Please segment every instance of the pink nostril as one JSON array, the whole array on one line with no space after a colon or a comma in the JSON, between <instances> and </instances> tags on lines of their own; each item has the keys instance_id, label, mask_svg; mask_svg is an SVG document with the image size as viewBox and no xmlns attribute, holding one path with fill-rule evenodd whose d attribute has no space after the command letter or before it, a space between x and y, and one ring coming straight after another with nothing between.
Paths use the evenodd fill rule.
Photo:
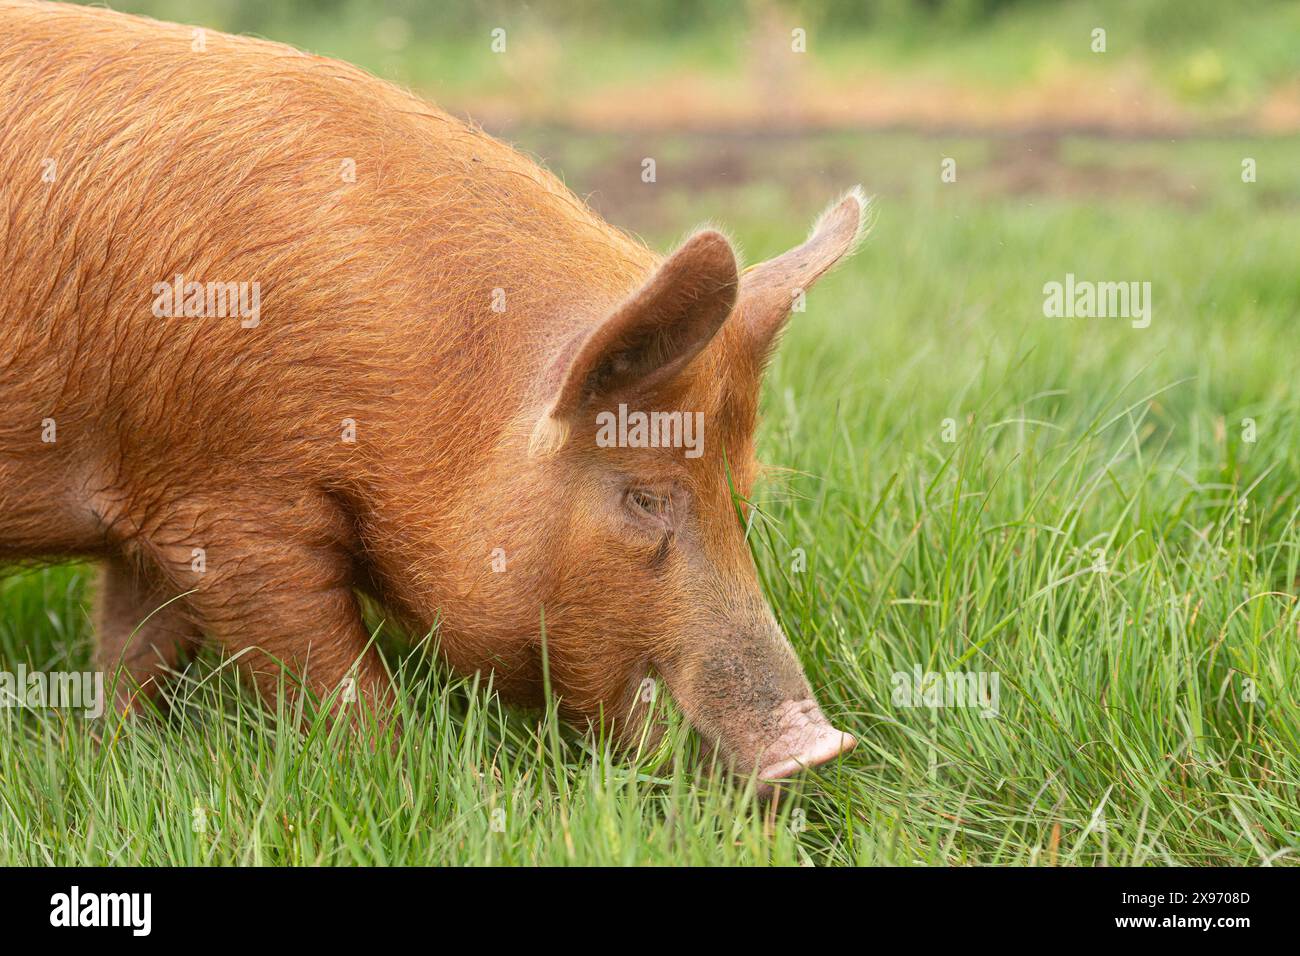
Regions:
<instances>
[{"instance_id":1,"label":"pink nostril","mask_svg":"<svg viewBox=\"0 0 1300 956\"><path fill-rule=\"evenodd\" d=\"M799 745L794 752L765 766L758 775L763 780L776 780L792 777L804 770L821 765L853 750L858 743L852 735L838 730L826 723L812 728L800 735Z\"/></svg>"}]
</instances>

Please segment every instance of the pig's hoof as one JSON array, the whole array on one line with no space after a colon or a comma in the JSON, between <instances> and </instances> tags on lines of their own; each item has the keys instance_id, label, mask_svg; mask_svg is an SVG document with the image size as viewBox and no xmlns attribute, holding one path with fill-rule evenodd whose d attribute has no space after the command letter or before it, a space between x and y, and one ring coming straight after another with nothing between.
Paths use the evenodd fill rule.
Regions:
<instances>
[{"instance_id":1,"label":"pig's hoof","mask_svg":"<svg viewBox=\"0 0 1300 956\"><path fill-rule=\"evenodd\" d=\"M818 766L852 750L857 742L854 737L833 727L822 713L814 700L787 701L778 711L779 737L764 750L759 777L760 781L769 782L793 777L803 770Z\"/></svg>"}]
</instances>

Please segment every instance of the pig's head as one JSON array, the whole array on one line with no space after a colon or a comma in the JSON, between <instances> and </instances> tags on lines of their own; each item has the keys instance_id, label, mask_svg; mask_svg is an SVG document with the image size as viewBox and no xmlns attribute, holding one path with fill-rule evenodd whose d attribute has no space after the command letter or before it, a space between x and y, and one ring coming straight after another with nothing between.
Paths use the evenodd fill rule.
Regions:
<instances>
[{"instance_id":1,"label":"pig's head","mask_svg":"<svg viewBox=\"0 0 1300 956\"><path fill-rule=\"evenodd\" d=\"M762 371L796 300L861 239L866 200L856 189L826 211L802 246L739 273L733 246L718 231L699 231L672 254L618 307L548 356L529 415L520 422L519 442L528 442L528 454L503 446L512 466L498 469L497 499L476 510L485 517L481 545L500 544L510 573L482 577L474 588L478 610L537 635L539 603L544 611L551 680L567 716L635 728L652 686L644 678L658 673L690 722L736 771L768 782L832 760L856 744L823 716L799 662L761 592L746 533L750 493L757 474L753 443Z\"/></svg>"}]
</instances>

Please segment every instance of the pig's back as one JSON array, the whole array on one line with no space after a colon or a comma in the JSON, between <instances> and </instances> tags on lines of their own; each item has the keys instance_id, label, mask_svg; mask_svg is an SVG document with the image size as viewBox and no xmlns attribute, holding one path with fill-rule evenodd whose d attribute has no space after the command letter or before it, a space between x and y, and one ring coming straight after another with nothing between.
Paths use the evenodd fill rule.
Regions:
<instances>
[{"instance_id":1,"label":"pig's back","mask_svg":"<svg viewBox=\"0 0 1300 956\"><path fill-rule=\"evenodd\" d=\"M251 464L289 429L299 434L359 413L397 429L408 409L431 402L422 389L440 388L437 413L469 420L484 438L515 408L517 386L553 343L603 314L652 269L656 256L595 216L551 175L494 139L356 68L283 46L80 7L0 0L0 271L0 399L17 411L6 421L24 423L58 412L61 427L141 460L235 448ZM204 283L256 285L261 311L253 327L238 317L158 318L158 286L177 277ZM10 434L0 424L0 447L19 440Z\"/></svg>"}]
</instances>

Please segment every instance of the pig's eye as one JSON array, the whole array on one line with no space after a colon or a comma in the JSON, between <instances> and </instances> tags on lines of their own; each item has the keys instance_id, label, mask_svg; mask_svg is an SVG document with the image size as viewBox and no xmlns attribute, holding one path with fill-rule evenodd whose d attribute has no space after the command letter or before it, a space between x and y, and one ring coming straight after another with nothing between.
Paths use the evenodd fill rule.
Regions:
<instances>
[{"instance_id":1,"label":"pig's eye","mask_svg":"<svg viewBox=\"0 0 1300 956\"><path fill-rule=\"evenodd\" d=\"M666 530L671 527L672 513L672 500L670 496L643 489L631 489L626 494L626 506L639 520L660 525Z\"/></svg>"}]
</instances>

